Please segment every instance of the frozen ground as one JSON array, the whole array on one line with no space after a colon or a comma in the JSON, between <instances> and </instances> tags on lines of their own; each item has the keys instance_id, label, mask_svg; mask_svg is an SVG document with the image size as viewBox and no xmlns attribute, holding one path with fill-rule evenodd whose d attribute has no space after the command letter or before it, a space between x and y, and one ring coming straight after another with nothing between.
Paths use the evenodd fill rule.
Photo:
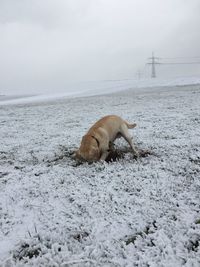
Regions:
<instances>
[{"instance_id":1,"label":"frozen ground","mask_svg":"<svg viewBox=\"0 0 200 267\"><path fill-rule=\"evenodd\" d=\"M146 266L155 267L163 266L170 267L200 267L200 98L200 85L185 86L130 90L109 95L77 98L30 104L0 106L0 262L0 266L62 266L89 267L93 266L118 267ZM83 134L97 119L108 114L117 114L129 121L138 123L138 127L131 131L138 148L151 150L151 154L136 161L128 151L118 161L103 164L99 163L79 165L71 158L71 154L78 145ZM122 139L116 143L116 149L126 151L127 144Z\"/></svg>"},{"instance_id":2,"label":"frozen ground","mask_svg":"<svg viewBox=\"0 0 200 267\"><path fill-rule=\"evenodd\" d=\"M53 94L50 92L42 94L26 95L0 95L0 105L16 104L29 103L49 102L49 101L61 99L66 98L71 98L78 97L99 95L111 93L119 91L122 91L130 89L138 91L138 89L143 90L143 88L147 88L168 86L169 87L174 86L191 85L195 85L200 84L200 77L194 77L188 76L190 77L177 77L165 79L139 79L141 80L135 79L109 80L81 82L71 83L63 90L57 88Z\"/></svg>"}]
</instances>

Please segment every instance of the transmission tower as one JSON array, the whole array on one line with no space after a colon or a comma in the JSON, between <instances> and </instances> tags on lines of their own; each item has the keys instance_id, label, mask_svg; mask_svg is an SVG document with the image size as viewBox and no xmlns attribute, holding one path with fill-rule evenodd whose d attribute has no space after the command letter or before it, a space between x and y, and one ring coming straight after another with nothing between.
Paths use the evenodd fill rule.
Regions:
<instances>
[{"instance_id":1,"label":"transmission tower","mask_svg":"<svg viewBox=\"0 0 200 267\"><path fill-rule=\"evenodd\" d=\"M151 65L152 73L151 71L151 76L152 78L156 78L156 70L155 65L157 64L161 64L156 60L159 60L159 58L154 56L154 54L152 51L152 57L151 57L147 59L151 61L146 64Z\"/></svg>"},{"instance_id":2,"label":"transmission tower","mask_svg":"<svg viewBox=\"0 0 200 267\"><path fill-rule=\"evenodd\" d=\"M136 76L139 81L142 77L143 73L141 70L140 71L139 69L136 73Z\"/></svg>"}]
</instances>

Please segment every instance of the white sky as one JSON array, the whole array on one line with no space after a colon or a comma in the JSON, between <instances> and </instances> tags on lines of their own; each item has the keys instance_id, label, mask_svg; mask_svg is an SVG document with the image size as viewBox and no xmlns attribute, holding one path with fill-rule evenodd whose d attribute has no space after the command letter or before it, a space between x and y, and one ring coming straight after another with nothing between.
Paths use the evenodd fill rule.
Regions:
<instances>
[{"instance_id":1,"label":"white sky","mask_svg":"<svg viewBox=\"0 0 200 267\"><path fill-rule=\"evenodd\" d=\"M187 57L200 56L200 0L194 0L0 0L0 93L28 93L66 90L70 81L79 81L128 78L134 78L135 72L139 69L143 70L148 58L153 50L158 57ZM200 75L200 65L190 65L192 66L161 67L160 74L166 75L178 69L177 74L190 75Z\"/></svg>"}]
</instances>

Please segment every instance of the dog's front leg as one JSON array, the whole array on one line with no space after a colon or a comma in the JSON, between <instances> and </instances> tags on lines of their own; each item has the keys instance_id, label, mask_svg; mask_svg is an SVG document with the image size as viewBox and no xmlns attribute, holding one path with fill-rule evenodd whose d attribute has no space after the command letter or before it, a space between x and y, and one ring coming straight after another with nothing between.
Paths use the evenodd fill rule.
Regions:
<instances>
[{"instance_id":1,"label":"dog's front leg","mask_svg":"<svg viewBox=\"0 0 200 267\"><path fill-rule=\"evenodd\" d=\"M100 158L100 161L105 161L108 156L110 152L109 148L108 150L103 151Z\"/></svg>"},{"instance_id":2,"label":"dog's front leg","mask_svg":"<svg viewBox=\"0 0 200 267\"><path fill-rule=\"evenodd\" d=\"M115 147L113 142L110 141L109 144L109 152L114 150L114 146Z\"/></svg>"}]
</instances>

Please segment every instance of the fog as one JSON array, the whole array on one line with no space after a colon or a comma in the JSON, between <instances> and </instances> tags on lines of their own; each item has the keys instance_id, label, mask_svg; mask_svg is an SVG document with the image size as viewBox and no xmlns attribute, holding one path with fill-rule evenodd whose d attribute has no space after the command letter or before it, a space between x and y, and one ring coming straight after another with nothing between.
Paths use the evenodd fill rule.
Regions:
<instances>
[{"instance_id":1,"label":"fog","mask_svg":"<svg viewBox=\"0 0 200 267\"><path fill-rule=\"evenodd\" d=\"M164 1L156 0L54 0L0 0L0 94L27 94L66 91L70 89L70 84L75 82L117 79L134 79L138 70L142 72L142 78L150 77L150 66L146 65L148 57L151 57L153 50L155 55L162 58L159 62L189 62L200 61L200 33L199 29L200 21L200 0L168 0ZM175 75L200 75L200 64L194 65L162 65L157 67L157 74L161 77L171 77Z\"/></svg>"}]
</instances>

